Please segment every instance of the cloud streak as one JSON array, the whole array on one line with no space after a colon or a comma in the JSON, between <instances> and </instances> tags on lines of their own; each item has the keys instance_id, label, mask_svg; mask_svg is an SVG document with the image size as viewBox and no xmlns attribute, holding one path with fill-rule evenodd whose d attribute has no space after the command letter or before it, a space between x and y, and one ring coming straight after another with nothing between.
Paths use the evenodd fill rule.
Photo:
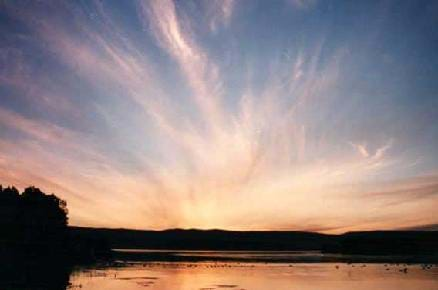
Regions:
<instances>
[{"instance_id":1,"label":"cloud streak","mask_svg":"<svg viewBox=\"0 0 438 290\"><path fill-rule=\"evenodd\" d=\"M328 35L284 41L291 35L301 35L283 18L278 38L267 36L258 22L263 21L257 14L249 24L238 18L242 4L234 1L213 1L204 5L187 6L183 3L166 0L135 3L122 12L108 4L93 1L80 7L73 3L34 3L28 7L2 4L10 21L23 28L21 34L8 32L10 40L0 50L5 69L0 72L1 91L0 108L0 183L24 186L34 184L68 199L72 224L82 225L162 229L173 227L225 228L230 229L289 229L337 232L358 229L387 228L436 223L431 205L436 203L437 177L418 170L422 162L412 163L404 136L391 125L367 131L364 125L371 121L369 116L361 117L364 105L356 106L354 96L361 94L350 87L356 66L355 58L347 44L332 43ZM306 13L319 3L295 1L299 13ZM24 36L31 41L21 45L16 42ZM224 33L230 44L221 46ZM40 69L39 58L45 61L45 69ZM277 25L276 19L270 17L270 24ZM204 12L208 17L196 17ZM36 54L26 54L28 48ZM57 13L46 13L48 8Z\"/></svg>"}]
</instances>

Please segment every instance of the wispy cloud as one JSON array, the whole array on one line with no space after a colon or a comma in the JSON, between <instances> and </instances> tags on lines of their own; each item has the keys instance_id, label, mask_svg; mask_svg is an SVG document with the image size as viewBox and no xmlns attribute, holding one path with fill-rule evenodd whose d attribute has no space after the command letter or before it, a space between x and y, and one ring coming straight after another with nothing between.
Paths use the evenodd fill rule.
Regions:
<instances>
[{"instance_id":1,"label":"wispy cloud","mask_svg":"<svg viewBox=\"0 0 438 290\"><path fill-rule=\"evenodd\" d=\"M328 231L395 227L392 219L424 209L415 222L410 216L402 220L407 224L434 223L428 202L435 201L436 179L426 181L401 179L384 186L379 182L389 179L389 172L399 172L409 164L399 149L404 145L394 129L388 134L382 129L356 134L355 121L365 123L370 120L356 119L351 95L341 90L348 86L352 57L346 45L332 45L327 35L315 37L311 42L275 42L279 39L262 40L264 32L252 26L235 40L240 49L230 48L225 54L236 54L237 63L230 70L212 43L235 25L243 26L234 1L215 1L189 7L210 17L192 16L180 2L166 1L139 2L125 9L131 9L128 20L104 2L92 2L78 8L74 3L34 3L28 7L4 4L8 15L37 43L38 57L47 61L47 69L39 69L34 56L25 53L26 49L11 42L8 49L0 48L1 59L4 69L0 71L0 82L7 90L7 100L0 99L0 183L14 183L23 187L33 183L68 199L72 224L144 228L195 227L223 227L231 229L293 229ZM292 1L296 8L307 9L318 4L314 1ZM282 48L276 55L273 48L267 49L271 43ZM46 13L47 4L55 13ZM256 35L256 40L246 37Z\"/></svg>"},{"instance_id":2,"label":"wispy cloud","mask_svg":"<svg viewBox=\"0 0 438 290\"><path fill-rule=\"evenodd\" d=\"M316 5L317 1L318 0L285 0L288 2L294 7L298 9L307 9L311 8Z\"/></svg>"},{"instance_id":3,"label":"wispy cloud","mask_svg":"<svg viewBox=\"0 0 438 290\"><path fill-rule=\"evenodd\" d=\"M218 0L208 1L207 13L211 20L210 19L209 27L212 32L216 32L219 28L221 26L227 27L232 18L233 12L235 5L235 0L228 0L222 1Z\"/></svg>"},{"instance_id":4,"label":"wispy cloud","mask_svg":"<svg viewBox=\"0 0 438 290\"><path fill-rule=\"evenodd\" d=\"M393 139L389 139L383 146L377 148L374 153L370 153L370 152L365 144L356 143L350 142L348 143L364 158L368 158L373 161L379 161L385 158L385 153L392 147L393 143Z\"/></svg>"},{"instance_id":5,"label":"wispy cloud","mask_svg":"<svg viewBox=\"0 0 438 290\"><path fill-rule=\"evenodd\" d=\"M350 142L350 145L357 150L360 155L365 158L369 157L370 155L367 149L366 150L366 145L360 144L356 144L352 142Z\"/></svg>"},{"instance_id":6,"label":"wispy cloud","mask_svg":"<svg viewBox=\"0 0 438 290\"><path fill-rule=\"evenodd\" d=\"M158 42L165 51L176 61L191 87L194 93L194 99L200 111L210 126L222 121L222 117L221 105L218 96L221 90L221 82L218 76L218 69L216 65L209 60L206 53L195 41L190 32L190 24L182 21L177 15L175 6L173 2L167 0L163 1L140 2L140 7L145 18L145 27L151 25L154 34Z\"/></svg>"}]
</instances>

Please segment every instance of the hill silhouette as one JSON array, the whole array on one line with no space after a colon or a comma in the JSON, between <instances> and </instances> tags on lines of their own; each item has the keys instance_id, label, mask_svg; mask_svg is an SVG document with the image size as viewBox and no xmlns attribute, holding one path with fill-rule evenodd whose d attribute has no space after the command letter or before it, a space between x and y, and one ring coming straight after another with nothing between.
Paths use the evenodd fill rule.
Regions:
<instances>
[{"instance_id":1,"label":"hill silhouette","mask_svg":"<svg viewBox=\"0 0 438 290\"><path fill-rule=\"evenodd\" d=\"M328 245L332 244L334 236L311 232L289 231L230 231L224 230L172 229L159 231L149 230L111 229L99 228L71 227L72 231L84 236L91 236L98 235L107 240L112 248L151 249L197 250L302 250L310 250L321 249L322 245Z\"/></svg>"},{"instance_id":2,"label":"hill silhouette","mask_svg":"<svg viewBox=\"0 0 438 290\"><path fill-rule=\"evenodd\" d=\"M167 250L167 252L186 250L191 251L201 250L206 251L313 251L329 255L316 261L355 261L362 262L366 261L373 262L382 261L427 262L438 261L438 232L412 231L383 231L353 232L337 235L330 235L318 233L294 231L236 231L214 230L198 230L194 229L188 230L176 229L159 231L73 227L70 229L81 236L97 236L108 241L111 248L116 249L136 249ZM152 253L141 253L137 251L123 251L116 254L117 258L131 260L170 260L187 259L198 260L199 257L180 256L176 257L165 253L156 252ZM206 255L205 259L212 259Z\"/></svg>"}]
</instances>

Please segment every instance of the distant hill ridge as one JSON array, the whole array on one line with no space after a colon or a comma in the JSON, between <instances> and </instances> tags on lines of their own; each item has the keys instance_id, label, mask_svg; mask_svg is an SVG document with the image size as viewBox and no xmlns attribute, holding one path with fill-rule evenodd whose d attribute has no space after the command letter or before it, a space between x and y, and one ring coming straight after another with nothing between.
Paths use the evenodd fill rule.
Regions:
<instances>
[{"instance_id":1,"label":"distant hill ridge","mask_svg":"<svg viewBox=\"0 0 438 290\"><path fill-rule=\"evenodd\" d=\"M335 235L301 231L233 231L214 229L209 230L189 229L144 230L74 227L69 228L76 235L98 237L107 240L112 248L129 249L160 249L183 250L261 250L284 251L320 251L330 253L365 254L383 255L390 254L408 255L419 254L438 254L438 232L434 231L374 231L348 232L344 234Z\"/></svg>"}]
</instances>

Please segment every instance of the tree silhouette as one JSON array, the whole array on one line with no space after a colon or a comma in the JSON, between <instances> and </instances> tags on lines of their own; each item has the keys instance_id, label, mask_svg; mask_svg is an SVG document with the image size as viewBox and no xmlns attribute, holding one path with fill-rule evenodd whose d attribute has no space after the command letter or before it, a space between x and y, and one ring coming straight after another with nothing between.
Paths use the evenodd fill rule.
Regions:
<instances>
[{"instance_id":1,"label":"tree silhouette","mask_svg":"<svg viewBox=\"0 0 438 290\"><path fill-rule=\"evenodd\" d=\"M67 203L53 194L46 194L34 186L27 187L21 194L15 187L9 187L3 188L0 184L0 257L5 267L0 267L0 289L8 289L12 286L22 286L26 288L12 288L13 289L66 289L68 283L70 270L73 265L94 262L99 259L110 259L111 251L106 241L98 237L85 237L73 234L68 227L68 216Z\"/></svg>"},{"instance_id":2,"label":"tree silhouette","mask_svg":"<svg viewBox=\"0 0 438 290\"><path fill-rule=\"evenodd\" d=\"M110 248L104 239L97 237L86 237L73 234L69 231L67 203L53 194L46 194L39 189L33 186L28 187L21 193L14 187L3 188L0 184L0 227L1 231L0 240L0 256L27 261L31 259L55 259L59 262L67 263L90 262L100 259L107 259L111 253Z\"/></svg>"},{"instance_id":3,"label":"tree silhouette","mask_svg":"<svg viewBox=\"0 0 438 290\"><path fill-rule=\"evenodd\" d=\"M37 188L33 187L27 187L20 197L20 209L18 219L18 221L22 227L25 240L32 239L47 243L52 242L58 242L61 237L65 236L68 221L67 214L66 202L53 195L46 195Z\"/></svg>"},{"instance_id":4,"label":"tree silhouette","mask_svg":"<svg viewBox=\"0 0 438 290\"><path fill-rule=\"evenodd\" d=\"M65 201L52 194L48 195L44 193L39 189L33 186L25 189L23 193L19 194L18 190L14 187L0 188L0 223L2 230L2 237L0 241L2 248L15 258L24 257L36 257L41 256L48 257L59 256L66 253L67 227L68 220L67 215L67 205Z\"/></svg>"}]
</instances>

